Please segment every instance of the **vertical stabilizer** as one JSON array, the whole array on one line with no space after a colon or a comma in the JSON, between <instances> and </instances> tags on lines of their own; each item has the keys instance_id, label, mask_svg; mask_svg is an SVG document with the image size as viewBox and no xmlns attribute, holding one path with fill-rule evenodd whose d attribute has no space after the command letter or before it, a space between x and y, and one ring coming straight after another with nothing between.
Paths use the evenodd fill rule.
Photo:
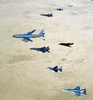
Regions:
<instances>
[{"instance_id":1,"label":"vertical stabilizer","mask_svg":"<svg viewBox=\"0 0 93 100\"><path fill-rule=\"evenodd\" d=\"M45 33L44 34L44 29L42 29L38 35L44 37Z\"/></svg>"}]
</instances>

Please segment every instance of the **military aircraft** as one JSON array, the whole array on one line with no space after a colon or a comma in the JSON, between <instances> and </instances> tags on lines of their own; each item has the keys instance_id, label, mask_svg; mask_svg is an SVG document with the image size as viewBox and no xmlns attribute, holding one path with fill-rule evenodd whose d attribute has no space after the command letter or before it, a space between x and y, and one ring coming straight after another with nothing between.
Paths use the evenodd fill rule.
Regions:
<instances>
[{"instance_id":1,"label":"military aircraft","mask_svg":"<svg viewBox=\"0 0 93 100\"><path fill-rule=\"evenodd\" d=\"M58 71L62 72L62 66L58 68L58 66L54 66L56 67L51 68L53 67L49 67L45 69L49 69L52 70L52 71L57 73Z\"/></svg>"},{"instance_id":2,"label":"military aircraft","mask_svg":"<svg viewBox=\"0 0 93 100\"><path fill-rule=\"evenodd\" d=\"M52 17L53 17L53 16L52 12L51 14L40 14L41 16Z\"/></svg>"},{"instance_id":3,"label":"military aircraft","mask_svg":"<svg viewBox=\"0 0 93 100\"><path fill-rule=\"evenodd\" d=\"M36 31L36 29L30 32L27 32L27 34L17 34L13 35L13 37L18 38L23 38L22 41L28 42L29 41L34 42L30 39L28 38L31 38L44 37L45 34L43 28L39 34L31 34Z\"/></svg>"},{"instance_id":4,"label":"military aircraft","mask_svg":"<svg viewBox=\"0 0 93 100\"><path fill-rule=\"evenodd\" d=\"M71 7L75 4L67 4L65 6Z\"/></svg>"},{"instance_id":5,"label":"military aircraft","mask_svg":"<svg viewBox=\"0 0 93 100\"><path fill-rule=\"evenodd\" d=\"M49 46L46 47L36 48L30 48L30 50L36 50L43 53L48 52L48 54L50 49Z\"/></svg>"},{"instance_id":6,"label":"military aircraft","mask_svg":"<svg viewBox=\"0 0 93 100\"><path fill-rule=\"evenodd\" d=\"M55 10L63 11L63 8L58 8Z\"/></svg>"},{"instance_id":7,"label":"military aircraft","mask_svg":"<svg viewBox=\"0 0 93 100\"><path fill-rule=\"evenodd\" d=\"M75 44L73 43L61 43L58 45L68 46L66 47L71 47L71 45Z\"/></svg>"},{"instance_id":8,"label":"military aircraft","mask_svg":"<svg viewBox=\"0 0 93 100\"><path fill-rule=\"evenodd\" d=\"M88 95L86 93L86 89L84 89L84 87L79 88L81 87L79 86L75 87L77 88L71 89L66 89L62 91L74 93L73 95L78 95L76 96L81 97L81 93L86 94L84 95Z\"/></svg>"}]
</instances>

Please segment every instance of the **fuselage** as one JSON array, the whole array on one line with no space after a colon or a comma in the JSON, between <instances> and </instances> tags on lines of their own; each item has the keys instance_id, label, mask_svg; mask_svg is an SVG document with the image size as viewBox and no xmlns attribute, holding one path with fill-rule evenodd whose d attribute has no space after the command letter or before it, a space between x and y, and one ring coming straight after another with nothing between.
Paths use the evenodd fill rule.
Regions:
<instances>
[{"instance_id":1,"label":"fuselage","mask_svg":"<svg viewBox=\"0 0 93 100\"><path fill-rule=\"evenodd\" d=\"M84 89L81 90L69 89L64 90L72 93L77 92L83 93L84 91Z\"/></svg>"},{"instance_id":2,"label":"fuselage","mask_svg":"<svg viewBox=\"0 0 93 100\"><path fill-rule=\"evenodd\" d=\"M33 38L40 37L40 35L36 34L31 35L21 34L15 34L17 35L13 35L13 37L18 38Z\"/></svg>"}]
</instances>

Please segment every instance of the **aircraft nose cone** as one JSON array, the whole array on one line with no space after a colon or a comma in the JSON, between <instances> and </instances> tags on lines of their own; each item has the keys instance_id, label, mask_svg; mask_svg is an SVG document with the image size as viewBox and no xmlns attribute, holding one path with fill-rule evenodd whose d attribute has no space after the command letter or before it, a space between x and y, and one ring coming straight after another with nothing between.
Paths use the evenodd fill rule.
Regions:
<instances>
[{"instance_id":1,"label":"aircraft nose cone","mask_svg":"<svg viewBox=\"0 0 93 100\"><path fill-rule=\"evenodd\" d=\"M15 35L11 36L14 37L14 36Z\"/></svg>"}]
</instances>

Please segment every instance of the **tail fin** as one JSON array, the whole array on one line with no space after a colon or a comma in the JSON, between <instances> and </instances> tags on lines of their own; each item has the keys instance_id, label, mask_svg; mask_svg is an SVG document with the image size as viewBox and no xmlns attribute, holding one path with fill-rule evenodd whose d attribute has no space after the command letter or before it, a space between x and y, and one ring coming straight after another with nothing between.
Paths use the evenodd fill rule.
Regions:
<instances>
[{"instance_id":1,"label":"tail fin","mask_svg":"<svg viewBox=\"0 0 93 100\"><path fill-rule=\"evenodd\" d=\"M62 66L57 69L61 72L62 72Z\"/></svg>"},{"instance_id":2,"label":"tail fin","mask_svg":"<svg viewBox=\"0 0 93 100\"><path fill-rule=\"evenodd\" d=\"M83 88L85 87L81 87L80 89L82 92L83 94L88 95L86 93L86 89ZM83 90L84 91L82 91L82 90Z\"/></svg>"},{"instance_id":3,"label":"tail fin","mask_svg":"<svg viewBox=\"0 0 93 100\"><path fill-rule=\"evenodd\" d=\"M86 89L85 88L83 94L88 95L86 93Z\"/></svg>"},{"instance_id":4,"label":"tail fin","mask_svg":"<svg viewBox=\"0 0 93 100\"><path fill-rule=\"evenodd\" d=\"M42 29L38 35L44 37L45 33L44 34L44 29Z\"/></svg>"}]
</instances>

